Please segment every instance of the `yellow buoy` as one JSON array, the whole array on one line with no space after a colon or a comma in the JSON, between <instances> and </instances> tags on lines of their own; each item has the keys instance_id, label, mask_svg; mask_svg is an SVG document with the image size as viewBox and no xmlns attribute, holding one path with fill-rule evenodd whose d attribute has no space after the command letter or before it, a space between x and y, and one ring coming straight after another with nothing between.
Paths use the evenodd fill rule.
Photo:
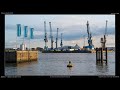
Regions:
<instances>
[{"instance_id":1,"label":"yellow buoy","mask_svg":"<svg viewBox=\"0 0 120 90\"><path fill-rule=\"evenodd\" d=\"M69 65L68 63L67 67L73 67L73 64L72 66L71 61L69 61Z\"/></svg>"}]
</instances>

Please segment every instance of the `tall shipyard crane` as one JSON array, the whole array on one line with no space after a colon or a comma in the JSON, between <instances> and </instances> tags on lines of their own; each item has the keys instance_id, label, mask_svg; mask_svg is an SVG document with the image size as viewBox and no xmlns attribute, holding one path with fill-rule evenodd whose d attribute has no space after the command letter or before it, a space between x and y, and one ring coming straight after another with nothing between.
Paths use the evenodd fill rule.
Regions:
<instances>
[{"instance_id":1,"label":"tall shipyard crane","mask_svg":"<svg viewBox=\"0 0 120 90\"><path fill-rule=\"evenodd\" d=\"M58 39L58 29L60 28L57 28L57 31L56 40L55 44L56 42L56 48L57 50L57 45L58 41L57 43Z\"/></svg>"},{"instance_id":2,"label":"tall shipyard crane","mask_svg":"<svg viewBox=\"0 0 120 90\"><path fill-rule=\"evenodd\" d=\"M106 40L107 28L107 23L108 21L106 19L106 23L105 30L104 39L101 41L103 49L107 46L104 45L106 44Z\"/></svg>"},{"instance_id":3,"label":"tall shipyard crane","mask_svg":"<svg viewBox=\"0 0 120 90\"><path fill-rule=\"evenodd\" d=\"M106 46L105 45L106 41L106 37L107 31L107 23L108 21L106 19L106 25L104 38L105 42L104 45L104 49Z\"/></svg>"},{"instance_id":4,"label":"tall shipyard crane","mask_svg":"<svg viewBox=\"0 0 120 90\"><path fill-rule=\"evenodd\" d=\"M89 44L88 48L90 49L94 48L94 45L92 43L92 36L90 31L89 22L87 20L87 25L86 23L87 27L88 39L88 44Z\"/></svg>"},{"instance_id":5,"label":"tall shipyard crane","mask_svg":"<svg viewBox=\"0 0 120 90\"><path fill-rule=\"evenodd\" d=\"M61 35L61 41L60 46L62 47L63 46L62 39L62 32Z\"/></svg>"},{"instance_id":6,"label":"tall shipyard crane","mask_svg":"<svg viewBox=\"0 0 120 90\"><path fill-rule=\"evenodd\" d=\"M54 43L53 38L51 25L51 22L49 22L50 28L50 32L51 44L51 50L53 50L53 41Z\"/></svg>"},{"instance_id":7,"label":"tall shipyard crane","mask_svg":"<svg viewBox=\"0 0 120 90\"><path fill-rule=\"evenodd\" d=\"M44 38L45 43L44 50L47 50L48 49L47 44L48 40L47 37L46 26L46 22L44 20L44 26L45 36L45 40Z\"/></svg>"}]
</instances>

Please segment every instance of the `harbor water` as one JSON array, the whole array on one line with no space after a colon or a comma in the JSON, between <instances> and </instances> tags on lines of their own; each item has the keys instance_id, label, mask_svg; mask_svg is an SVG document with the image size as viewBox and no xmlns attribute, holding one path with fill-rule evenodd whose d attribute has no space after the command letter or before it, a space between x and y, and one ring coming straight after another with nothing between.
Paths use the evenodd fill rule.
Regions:
<instances>
[{"instance_id":1,"label":"harbor water","mask_svg":"<svg viewBox=\"0 0 120 90\"><path fill-rule=\"evenodd\" d=\"M27 62L15 64L16 63L5 63L5 75L13 75L30 76L45 76L58 75L62 75L79 76L91 76L108 75L115 75L115 52L109 52L108 55L108 62L107 66L106 64L100 65L102 64L96 64L96 57L95 53L43 53L39 52L39 56L38 61ZM69 62L70 60L73 66L72 68L68 68L67 66Z\"/></svg>"}]
</instances>

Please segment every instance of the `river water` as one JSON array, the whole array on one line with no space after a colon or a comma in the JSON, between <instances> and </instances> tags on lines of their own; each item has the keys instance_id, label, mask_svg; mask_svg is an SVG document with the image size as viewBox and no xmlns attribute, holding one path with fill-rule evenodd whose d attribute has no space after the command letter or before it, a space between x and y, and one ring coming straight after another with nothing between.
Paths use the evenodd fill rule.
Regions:
<instances>
[{"instance_id":1,"label":"river water","mask_svg":"<svg viewBox=\"0 0 120 90\"><path fill-rule=\"evenodd\" d=\"M40 53L39 51L39 56L38 61L27 62L23 63L13 64L5 64L5 75L11 75L32 76L45 76L58 75L62 75L79 76L90 76L107 75L115 75L115 52L109 53L108 54L108 62L107 66L106 64L100 65L102 64L96 64L96 58L95 53ZM72 68L68 68L67 65L69 61L71 61L73 66Z\"/></svg>"}]
</instances>

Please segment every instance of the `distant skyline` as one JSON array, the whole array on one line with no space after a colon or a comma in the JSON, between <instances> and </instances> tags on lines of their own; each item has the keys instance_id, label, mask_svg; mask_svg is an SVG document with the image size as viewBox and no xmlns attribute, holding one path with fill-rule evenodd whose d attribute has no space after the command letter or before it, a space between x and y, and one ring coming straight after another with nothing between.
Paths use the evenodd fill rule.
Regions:
<instances>
[{"instance_id":1,"label":"distant skyline","mask_svg":"<svg viewBox=\"0 0 120 90\"><path fill-rule=\"evenodd\" d=\"M22 26L22 36L18 38L17 39L17 46L18 48L23 41L23 38L24 26L28 26L30 28L34 28L34 39L30 40L31 44L30 43L30 47L40 47L44 48L45 43L44 40L44 21L46 21L46 27L48 39L48 46L50 49L51 44L49 36L50 34L49 30L50 32L49 22L51 22L53 34L54 42L54 48L56 47L55 45L55 41L57 28L59 28L59 34L58 43L58 47L60 47L60 36L62 32L63 34L63 46L70 45L70 46L74 46L77 44L82 48L84 44L84 34L85 36L85 45L88 45L87 40L87 36L88 36L87 32L87 28L86 24L88 20L89 21L90 31L92 33L93 43L95 47L97 47L101 46L100 39L104 35L105 31L106 20L108 20L108 22L107 27L108 25L107 34L107 41L106 46L110 47L114 47L115 45L115 15L109 15L111 14L105 15L90 15L70 14L72 15L68 14L57 14L59 15L50 14L28 15L20 14L22 15L5 15L5 47L9 47L13 48L16 47L16 38L17 28L16 24L21 24ZM28 38L24 38L24 41L27 45L28 48L28 42L29 42Z\"/></svg>"}]
</instances>

